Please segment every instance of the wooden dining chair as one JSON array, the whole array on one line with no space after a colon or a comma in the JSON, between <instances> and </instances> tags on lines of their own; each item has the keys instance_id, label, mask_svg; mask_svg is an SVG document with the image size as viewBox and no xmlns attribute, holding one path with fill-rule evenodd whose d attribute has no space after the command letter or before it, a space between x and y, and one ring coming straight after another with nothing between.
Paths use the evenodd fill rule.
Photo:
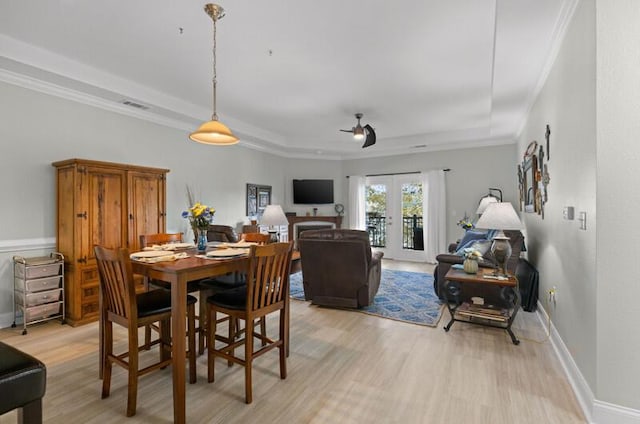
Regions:
<instances>
[{"instance_id":1,"label":"wooden dining chair","mask_svg":"<svg viewBox=\"0 0 640 424\"><path fill-rule=\"evenodd\" d=\"M196 317L198 324L196 331L199 336L199 346L204 346L206 335L206 326L204 322L206 319L206 308L204 300L213 293L210 287L204 287L200 285L201 280L196 280L187 282L187 293L199 292L199 299L203 299L199 303L198 313ZM141 248L170 243L183 242L183 233L158 233L156 234L139 235ZM167 282L159 280L152 280L148 283L153 286L168 290L171 290L171 284ZM203 352L204 348L199 348L199 355Z\"/></svg>"},{"instance_id":2,"label":"wooden dining chair","mask_svg":"<svg viewBox=\"0 0 640 424\"><path fill-rule=\"evenodd\" d=\"M179 233L162 233L139 235L140 248L150 247L156 245L161 245L169 243L183 242L183 233ZM170 284L166 282L152 279L153 280L146 281L146 286L151 289L158 288L170 290ZM158 327L153 325L147 325L145 328L145 342L144 346L147 351L150 347L149 343L151 336L151 330L153 329L158 330Z\"/></svg>"},{"instance_id":3,"label":"wooden dining chair","mask_svg":"<svg viewBox=\"0 0 640 424\"><path fill-rule=\"evenodd\" d=\"M257 224L252 224L250 225L243 225L242 228L242 233L259 233L259 228Z\"/></svg>"},{"instance_id":4,"label":"wooden dining chair","mask_svg":"<svg viewBox=\"0 0 640 424\"><path fill-rule=\"evenodd\" d=\"M270 235L268 234L256 233L243 233L239 235L239 239L242 241L243 240L246 242L254 242L262 245L270 242Z\"/></svg>"},{"instance_id":5,"label":"wooden dining chair","mask_svg":"<svg viewBox=\"0 0 640 424\"><path fill-rule=\"evenodd\" d=\"M181 232L179 233L162 233L141 235L139 236L140 244L140 248L149 247L155 245L161 245L171 243L178 243L183 241L183 233Z\"/></svg>"},{"instance_id":6,"label":"wooden dining chair","mask_svg":"<svg viewBox=\"0 0 640 424\"><path fill-rule=\"evenodd\" d=\"M203 289L211 291L211 294L225 290L237 288L245 285L246 279L245 274L236 272L226 275L202 280L200 284ZM238 235L238 239L241 241L256 243L263 245L270 242L270 235L258 233L243 233ZM220 340L225 342L231 338L233 333L237 331L238 325L237 320L234 320L229 323L229 333L226 337L218 334L216 337ZM204 353L205 342L206 338L199 338L199 354ZM263 317L259 323L262 334L266 334L266 321ZM217 319L218 324L229 320L228 316ZM200 312L203 313L201 306Z\"/></svg>"},{"instance_id":7,"label":"wooden dining chair","mask_svg":"<svg viewBox=\"0 0 640 424\"><path fill-rule=\"evenodd\" d=\"M171 364L170 330L171 308L171 294L164 290L155 290L136 294L128 248L110 249L99 246L94 247L99 272L101 299L101 316L103 328L102 344L104 351L100 353L103 369L102 399L110 395L112 367L114 363L126 369L128 373L128 395L126 415L133 416L136 412L138 377ZM138 328L153 323L159 323L160 337L150 344L160 344L160 357L158 361L139 370ZM189 375L190 383L196 383L195 344L195 309L196 297L187 296L188 349ZM113 322L128 329L128 351L115 355L113 348Z\"/></svg>"},{"instance_id":8,"label":"wooden dining chair","mask_svg":"<svg viewBox=\"0 0 640 424\"><path fill-rule=\"evenodd\" d=\"M280 378L285 379L287 375L286 368L286 343L285 339L289 325L286 312L289 301L289 274L293 245L290 241L289 243L274 243L261 246L251 246L246 286L214 294L207 299L208 319L211 324L208 329L208 381L213 383L215 375L215 358L220 357L245 367L245 399L248 404L252 402L252 367L254 359L275 348L279 348ZM244 338L237 339L235 334L221 348L216 348L216 318L218 311L233 318L245 321ZM279 337L274 340L254 330L256 320L279 311ZM265 344L254 352L254 338L261 340ZM240 357L235 355L235 349L244 345L244 355Z\"/></svg>"}]
</instances>

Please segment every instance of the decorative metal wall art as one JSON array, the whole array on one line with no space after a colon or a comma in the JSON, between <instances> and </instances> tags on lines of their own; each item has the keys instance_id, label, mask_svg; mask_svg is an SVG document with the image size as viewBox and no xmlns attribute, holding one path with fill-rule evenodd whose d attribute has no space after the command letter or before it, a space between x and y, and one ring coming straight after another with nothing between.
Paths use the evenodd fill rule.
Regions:
<instances>
[{"instance_id":1,"label":"decorative metal wall art","mask_svg":"<svg viewBox=\"0 0 640 424\"><path fill-rule=\"evenodd\" d=\"M517 166L518 174L520 205L520 210L526 213L538 213L544 220L544 210L545 204L548 200L548 192L547 188L550 181L550 177L545 159L549 161L549 155L548 151L550 131L549 125L546 125L545 135L547 146L547 151L545 157L545 150L542 144L538 146L538 142L534 140L528 145L523 157L523 162Z\"/></svg>"}]
</instances>

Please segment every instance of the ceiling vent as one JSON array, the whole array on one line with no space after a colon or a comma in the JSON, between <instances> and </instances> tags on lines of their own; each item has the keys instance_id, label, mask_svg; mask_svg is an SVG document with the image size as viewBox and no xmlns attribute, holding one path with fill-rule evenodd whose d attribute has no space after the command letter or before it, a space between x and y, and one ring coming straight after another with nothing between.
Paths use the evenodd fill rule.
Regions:
<instances>
[{"instance_id":1,"label":"ceiling vent","mask_svg":"<svg viewBox=\"0 0 640 424\"><path fill-rule=\"evenodd\" d=\"M148 110L149 108L148 106L125 99L126 100L122 100L120 103L130 107L142 110Z\"/></svg>"},{"instance_id":2,"label":"ceiling vent","mask_svg":"<svg viewBox=\"0 0 640 424\"><path fill-rule=\"evenodd\" d=\"M421 144L419 145L415 145L411 147L417 149L421 148L425 148L428 146L425 144Z\"/></svg>"}]
</instances>

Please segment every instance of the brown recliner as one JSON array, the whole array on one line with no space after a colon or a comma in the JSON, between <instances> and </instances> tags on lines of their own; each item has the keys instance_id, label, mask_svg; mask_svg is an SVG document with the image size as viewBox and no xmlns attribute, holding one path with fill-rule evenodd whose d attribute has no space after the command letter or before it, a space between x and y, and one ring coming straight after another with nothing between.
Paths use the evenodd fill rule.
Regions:
<instances>
[{"instance_id":1,"label":"brown recliner","mask_svg":"<svg viewBox=\"0 0 640 424\"><path fill-rule=\"evenodd\" d=\"M455 254L456 244L449 246L450 253L437 255L436 259L438 263L434 270L434 290L440 299L444 300L444 294L445 276L453 264L462 264L465 259L461 256ZM506 271L510 273L515 274L518 265L520 254L524 245L524 237L520 230L504 230L505 235L509 238L509 242L512 248L512 254L506 264ZM492 268L496 267L494 260L489 250L479 262L479 267ZM465 285L465 296L474 296L487 297L488 293L480 288L476 287L469 288Z\"/></svg>"},{"instance_id":2,"label":"brown recliner","mask_svg":"<svg viewBox=\"0 0 640 424\"><path fill-rule=\"evenodd\" d=\"M298 239L298 246L300 251L305 299L310 300L315 304L326 306L360 308L371 304L380 286L382 252L372 252L369 240L369 236L366 231L343 229L305 230Z\"/></svg>"},{"instance_id":3,"label":"brown recliner","mask_svg":"<svg viewBox=\"0 0 640 424\"><path fill-rule=\"evenodd\" d=\"M207 232L207 240L211 242L212 241L227 242L237 242L238 238L237 234L233 227L225 225L209 225Z\"/></svg>"}]
</instances>

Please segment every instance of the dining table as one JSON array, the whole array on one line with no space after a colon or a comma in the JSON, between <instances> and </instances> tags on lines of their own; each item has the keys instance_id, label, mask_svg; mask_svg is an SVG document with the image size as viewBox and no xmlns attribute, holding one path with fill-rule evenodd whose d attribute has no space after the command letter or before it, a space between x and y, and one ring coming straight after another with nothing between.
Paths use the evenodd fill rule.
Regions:
<instances>
[{"instance_id":1,"label":"dining table","mask_svg":"<svg viewBox=\"0 0 640 424\"><path fill-rule=\"evenodd\" d=\"M169 282L171 286L171 296L172 316L171 320L173 399L174 423L186 423L186 374L185 370L186 356L186 329L187 283L190 281L219 276L234 272L243 272L247 270L249 262L247 255L225 258L217 258L213 259L204 257L194 249L185 250L187 257L172 261L165 261L150 263L131 260L133 273L149 278ZM292 259L294 265L300 261L299 252L294 252ZM284 335L287 353L289 341L288 326L285 326L287 333ZM286 319L289 320L289 308L286 307ZM212 246L208 249L213 250L217 246Z\"/></svg>"}]
</instances>

